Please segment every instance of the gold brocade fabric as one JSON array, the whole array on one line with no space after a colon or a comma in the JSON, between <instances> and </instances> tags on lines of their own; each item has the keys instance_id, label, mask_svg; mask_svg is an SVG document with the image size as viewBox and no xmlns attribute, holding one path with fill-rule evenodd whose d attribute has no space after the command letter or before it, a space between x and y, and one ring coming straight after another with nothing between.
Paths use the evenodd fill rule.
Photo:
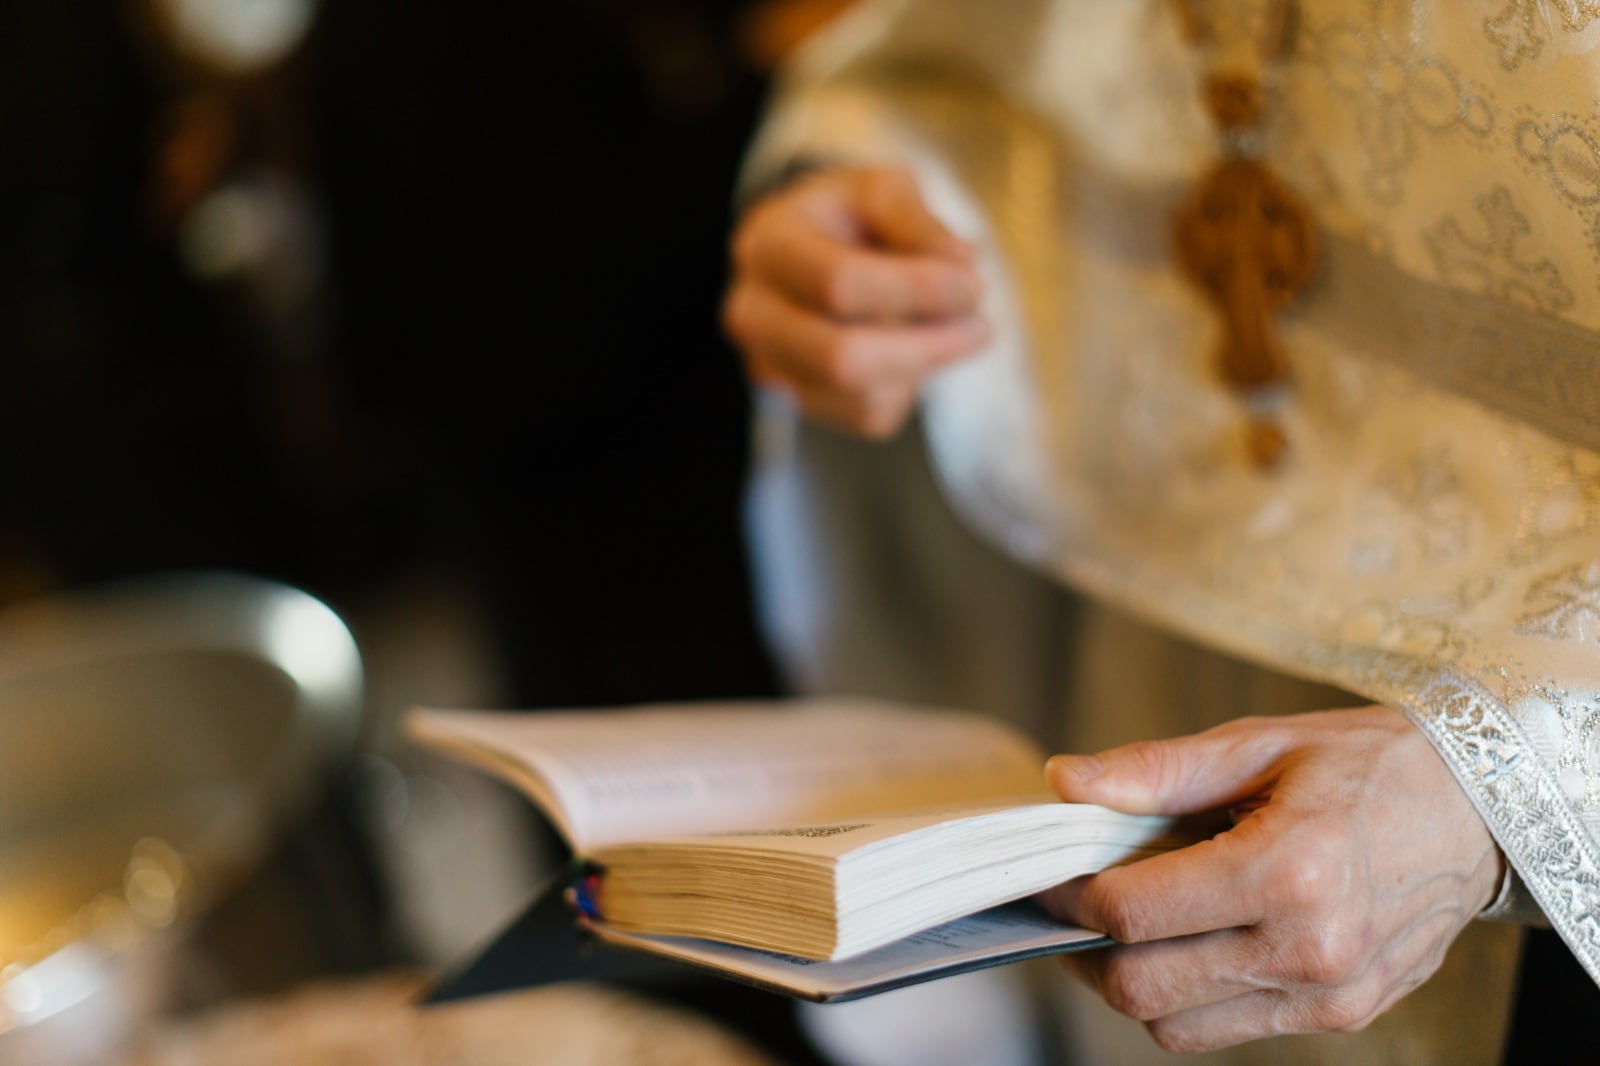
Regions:
<instances>
[{"instance_id":1,"label":"gold brocade fabric","mask_svg":"<svg viewBox=\"0 0 1600 1066\"><path fill-rule=\"evenodd\" d=\"M1202 61L1181 40L1166 0L888 0L868 5L793 71L751 164L755 172L796 154L910 161L939 210L987 241L998 339L993 351L934 380L924 415L939 475L959 511L1000 545L1079 588L1187 637L1272 668L1337 685L1407 712L1452 766L1526 884L1522 917L1544 913L1591 975L1600 980L1600 170L1600 4L1568 0L1302 0L1293 49L1276 72L1264 146L1273 166L1313 204L1329 250L1305 301L1283 323L1292 384L1282 416L1292 451L1267 473L1245 459L1236 396L1212 376L1216 321L1180 278L1166 249L1166 210L1215 155L1215 138L1195 94ZM1257 0L1221 0L1212 6L1243 36L1265 5Z\"/></svg>"}]
</instances>

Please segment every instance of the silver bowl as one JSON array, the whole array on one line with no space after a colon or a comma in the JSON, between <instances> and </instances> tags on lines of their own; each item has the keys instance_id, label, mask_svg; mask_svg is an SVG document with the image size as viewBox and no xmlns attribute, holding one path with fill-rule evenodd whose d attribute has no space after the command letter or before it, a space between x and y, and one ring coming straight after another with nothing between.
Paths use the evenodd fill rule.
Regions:
<instances>
[{"instance_id":1,"label":"silver bowl","mask_svg":"<svg viewBox=\"0 0 1600 1066\"><path fill-rule=\"evenodd\" d=\"M355 642L338 615L312 596L283 585L227 574L193 574L144 579L0 611L0 1060L11 1066L104 1061L161 1002L174 949L190 920L259 861L277 826L299 810L354 741L361 715L361 665Z\"/></svg>"}]
</instances>

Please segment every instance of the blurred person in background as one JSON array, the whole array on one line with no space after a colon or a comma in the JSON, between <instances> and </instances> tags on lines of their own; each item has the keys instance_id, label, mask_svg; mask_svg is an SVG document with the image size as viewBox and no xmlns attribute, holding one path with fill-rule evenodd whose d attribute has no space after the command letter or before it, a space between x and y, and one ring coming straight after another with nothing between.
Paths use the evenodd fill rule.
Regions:
<instances>
[{"instance_id":1,"label":"blurred person in background","mask_svg":"<svg viewBox=\"0 0 1600 1066\"><path fill-rule=\"evenodd\" d=\"M775 397L755 498L763 609L786 668L802 687L983 706L1031 725L1062 750L1103 754L1059 761L1051 778L1064 798L1154 812L1231 807L1238 827L1209 844L1072 885L1056 898L1064 914L1138 943L1078 958L1061 1037L1082 1061L1161 1061L1168 1050L1218 1050L1215 1061L1491 1062L1502 1056L1525 922L1553 924L1562 938L1530 939L1509 1055L1576 1036L1599 997L1593 901L1593 721L1600 677L1592 647L1600 436L1594 426L1596 132L1589 120L1597 16L1517 4L1025 0L997 9L945 0L871 1L790 67L752 156L725 315L752 377ZM915 1016L958 1031L976 1012L932 985ZM873 1061L915 1061L887 1030ZM1121 747L1225 724L1193 738ZM1056 580L1095 594L1071 600Z\"/></svg>"}]
</instances>

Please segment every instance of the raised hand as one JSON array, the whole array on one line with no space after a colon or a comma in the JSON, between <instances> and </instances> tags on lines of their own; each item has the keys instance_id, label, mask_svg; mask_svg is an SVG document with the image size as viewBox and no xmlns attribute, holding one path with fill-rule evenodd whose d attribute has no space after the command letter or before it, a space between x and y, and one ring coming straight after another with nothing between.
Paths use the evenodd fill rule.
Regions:
<instances>
[{"instance_id":1,"label":"raised hand","mask_svg":"<svg viewBox=\"0 0 1600 1066\"><path fill-rule=\"evenodd\" d=\"M734 277L724 305L724 327L741 349L752 381L791 392L806 415L868 437L881 438L896 433L913 408L922 382L930 373L983 347L990 329L978 313L981 290L973 246L951 234L924 204L914 179L903 169L840 169L815 172L757 203L742 220L733 241Z\"/></svg>"}]
</instances>

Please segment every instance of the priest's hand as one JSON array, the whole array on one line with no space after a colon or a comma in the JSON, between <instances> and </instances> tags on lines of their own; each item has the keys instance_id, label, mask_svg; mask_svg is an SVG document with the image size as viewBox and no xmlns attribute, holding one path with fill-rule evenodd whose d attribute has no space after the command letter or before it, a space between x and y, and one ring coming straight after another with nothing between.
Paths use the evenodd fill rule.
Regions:
<instances>
[{"instance_id":1,"label":"priest's hand","mask_svg":"<svg viewBox=\"0 0 1600 1066\"><path fill-rule=\"evenodd\" d=\"M903 169L836 169L815 172L758 201L741 222L733 239L733 280L722 310L725 328L744 354L748 375L758 384L790 391L806 415L869 437L882 438L896 433L913 408L922 382L933 371L978 350L989 339L989 328L978 313L981 288L972 245L954 236L925 206L912 175Z\"/></svg>"},{"instance_id":2,"label":"priest's hand","mask_svg":"<svg viewBox=\"0 0 1600 1066\"><path fill-rule=\"evenodd\" d=\"M1045 895L1044 902L1057 916L1106 932L1125 945L1069 957L1069 963L1114 1009L1145 1022L1158 1044L1173 1052L1214 1049L1278 1034L1362 1028L1435 971L1458 932L1493 899L1502 874L1503 860L1484 823L1427 739L1400 714L1381 706L1273 718L1244 718L1188 738L1128 745L1093 756L1056 756L1046 774L1062 800L1096 803L1127 812L1180 814L1227 809L1233 828L1197 845L1067 883Z\"/></svg>"}]
</instances>

